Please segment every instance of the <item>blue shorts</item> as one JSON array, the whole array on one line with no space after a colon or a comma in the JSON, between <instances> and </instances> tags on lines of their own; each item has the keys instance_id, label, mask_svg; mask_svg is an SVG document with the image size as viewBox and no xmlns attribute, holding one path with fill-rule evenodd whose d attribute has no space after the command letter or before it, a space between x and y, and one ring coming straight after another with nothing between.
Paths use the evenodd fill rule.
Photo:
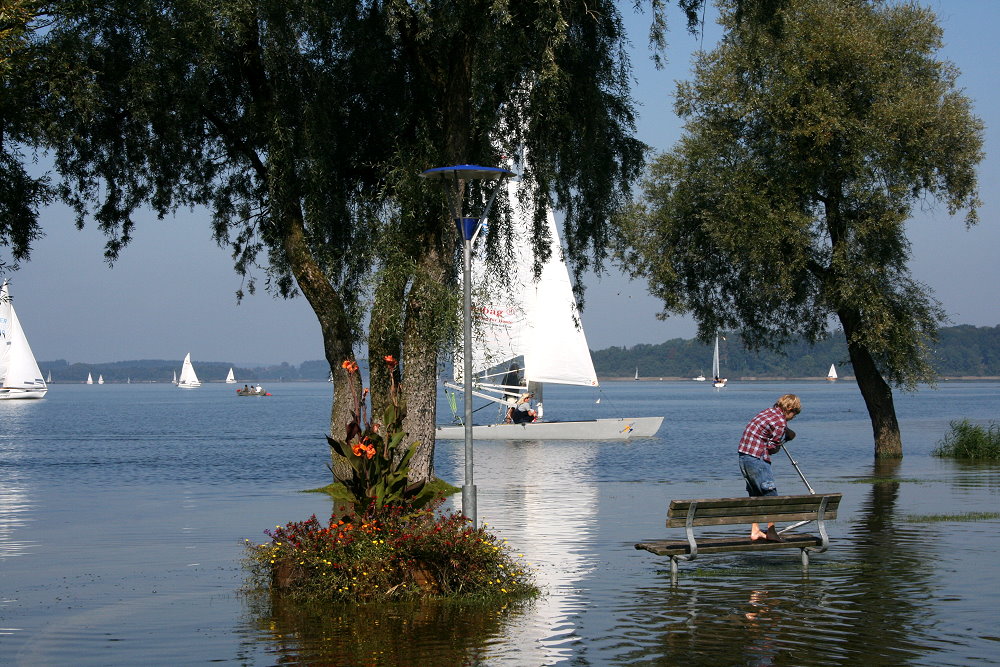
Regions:
<instances>
[{"instance_id":1,"label":"blue shorts","mask_svg":"<svg viewBox=\"0 0 1000 667\"><path fill-rule=\"evenodd\" d=\"M750 497L765 496L773 496L778 495L770 463L745 453L739 453L739 459L740 469L745 480L748 493Z\"/></svg>"}]
</instances>

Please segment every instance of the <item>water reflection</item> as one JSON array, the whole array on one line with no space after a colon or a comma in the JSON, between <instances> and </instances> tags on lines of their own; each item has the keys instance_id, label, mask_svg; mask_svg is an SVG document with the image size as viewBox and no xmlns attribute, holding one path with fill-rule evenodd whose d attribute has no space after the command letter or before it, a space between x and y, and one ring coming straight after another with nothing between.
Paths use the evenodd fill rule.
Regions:
<instances>
[{"instance_id":1,"label":"water reflection","mask_svg":"<svg viewBox=\"0 0 1000 667\"><path fill-rule=\"evenodd\" d=\"M899 473L901 460L875 461L871 490L860 508L858 520L851 525L850 542L857 567L849 570L840 586L841 592L838 603L842 624L866 659L899 664L925 655L931 649L917 638L927 635L929 618L927 602L933 588L930 581L936 546L918 526L897 521L897 505L900 493Z\"/></svg>"},{"instance_id":2,"label":"water reflection","mask_svg":"<svg viewBox=\"0 0 1000 667\"><path fill-rule=\"evenodd\" d=\"M240 657L245 663L261 647L274 664L354 665L451 665L478 664L503 635L511 619L522 613L522 608L516 605L499 609L477 605L441 602L383 605L340 605L318 608L284 603L280 598L263 597L251 602L250 612L245 621L257 646L247 646Z\"/></svg>"},{"instance_id":3,"label":"water reflection","mask_svg":"<svg viewBox=\"0 0 1000 667\"><path fill-rule=\"evenodd\" d=\"M526 611L512 642L505 651L528 664L546 664L573 656L575 646L581 639L575 617L587 606L576 585L593 567L593 539L597 514L598 493L596 485L589 479L598 449L591 443L518 441L492 444L488 461L489 469L499 473L495 466L502 462L509 472L509 481L497 495L486 495L487 514L503 517L501 534L519 549L531 554L531 565L543 594ZM499 475L490 473L491 479L501 479Z\"/></svg>"}]
</instances>

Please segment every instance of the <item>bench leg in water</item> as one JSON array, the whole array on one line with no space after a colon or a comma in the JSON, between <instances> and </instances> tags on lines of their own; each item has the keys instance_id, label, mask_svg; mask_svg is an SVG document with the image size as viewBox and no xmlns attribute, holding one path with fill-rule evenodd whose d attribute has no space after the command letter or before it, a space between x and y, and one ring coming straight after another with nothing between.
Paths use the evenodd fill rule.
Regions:
<instances>
[{"instance_id":1,"label":"bench leg in water","mask_svg":"<svg viewBox=\"0 0 1000 667\"><path fill-rule=\"evenodd\" d=\"M802 565L804 570L808 570L809 564L809 555L807 549L803 548L801 551L801 559Z\"/></svg>"}]
</instances>

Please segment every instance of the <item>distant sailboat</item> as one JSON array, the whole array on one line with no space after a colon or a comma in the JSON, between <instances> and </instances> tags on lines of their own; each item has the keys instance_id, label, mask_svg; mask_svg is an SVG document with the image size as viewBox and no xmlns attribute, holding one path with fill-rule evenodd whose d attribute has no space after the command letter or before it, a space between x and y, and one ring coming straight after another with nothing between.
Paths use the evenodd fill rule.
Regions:
<instances>
[{"instance_id":1,"label":"distant sailboat","mask_svg":"<svg viewBox=\"0 0 1000 667\"><path fill-rule=\"evenodd\" d=\"M99 374L99 377L97 383L100 385L104 384L103 375Z\"/></svg>"},{"instance_id":2,"label":"distant sailboat","mask_svg":"<svg viewBox=\"0 0 1000 667\"><path fill-rule=\"evenodd\" d=\"M719 346L719 338L717 335L715 342L713 360L713 386L716 388L721 388L726 386L727 378L721 377L720 369Z\"/></svg>"},{"instance_id":3,"label":"distant sailboat","mask_svg":"<svg viewBox=\"0 0 1000 667\"><path fill-rule=\"evenodd\" d=\"M5 280L0 290L0 399L22 399L43 398L47 391L47 387L13 307L9 294L7 283Z\"/></svg>"},{"instance_id":4,"label":"distant sailboat","mask_svg":"<svg viewBox=\"0 0 1000 667\"><path fill-rule=\"evenodd\" d=\"M52 383L52 378L51 371L49 371L47 377L46 382L47 384Z\"/></svg>"},{"instance_id":5,"label":"distant sailboat","mask_svg":"<svg viewBox=\"0 0 1000 667\"><path fill-rule=\"evenodd\" d=\"M635 377L634 379L638 381L639 379L639 374L638 367L636 367L635 373Z\"/></svg>"},{"instance_id":6,"label":"distant sailboat","mask_svg":"<svg viewBox=\"0 0 1000 667\"><path fill-rule=\"evenodd\" d=\"M177 376L176 371L173 371L173 375L172 384L177 384Z\"/></svg>"},{"instance_id":7,"label":"distant sailboat","mask_svg":"<svg viewBox=\"0 0 1000 667\"><path fill-rule=\"evenodd\" d=\"M706 381L706 377L704 375L702 371L700 371L698 376L697 376L691 379L699 382L702 382Z\"/></svg>"},{"instance_id":8,"label":"distant sailboat","mask_svg":"<svg viewBox=\"0 0 1000 667\"><path fill-rule=\"evenodd\" d=\"M201 383L196 374L190 359L190 353L188 353L184 359L180 376L177 385L179 388L190 389L200 387Z\"/></svg>"},{"instance_id":9,"label":"distant sailboat","mask_svg":"<svg viewBox=\"0 0 1000 667\"><path fill-rule=\"evenodd\" d=\"M88 372L87 381L86 379L86 384L90 385L94 384L94 382L92 378L92 374Z\"/></svg>"},{"instance_id":10,"label":"distant sailboat","mask_svg":"<svg viewBox=\"0 0 1000 667\"><path fill-rule=\"evenodd\" d=\"M837 380L838 378L837 372L834 364L831 364L828 374L827 379L833 381Z\"/></svg>"},{"instance_id":11,"label":"distant sailboat","mask_svg":"<svg viewBox=\"0 0 1000 667\"><path fill-rule=\"evenodd\" d=\"M230 368L227 376L225 380L225 384L226 383L232 384L237 382L235 378L234 372L233 368Z\"/></svg>"}]
</instances>

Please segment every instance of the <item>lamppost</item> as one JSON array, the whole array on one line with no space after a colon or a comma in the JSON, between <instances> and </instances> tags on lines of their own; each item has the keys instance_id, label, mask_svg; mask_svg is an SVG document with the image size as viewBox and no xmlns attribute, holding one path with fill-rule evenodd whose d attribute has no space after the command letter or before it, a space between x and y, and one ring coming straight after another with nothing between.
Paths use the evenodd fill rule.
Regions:
<instances>
[{"instance_id":1,"label":"lamppost","mask_svg":"<svg viewBox=\"0 0 1000 667\"><path fill-rule=\"evenodd\" d=\"M473 527L477 526L477 503L473 469L473 455L471 321L471 256L473 243L482 227L482 220L486 219L497 194L500 190L499 182L516 174L503 168L472 165L459 165L425 170L421 175L426 178L441 181L449 191L449 203L457 229L463 241L464 258L463 271L463 377L464 399L465 455L465 482L462 488L463 514L470 519ZM482 180L497 181L484 209L479 217L466 216L462 214L463 206L463 185L470 180Z\"/></svg>"}]
</instances>

